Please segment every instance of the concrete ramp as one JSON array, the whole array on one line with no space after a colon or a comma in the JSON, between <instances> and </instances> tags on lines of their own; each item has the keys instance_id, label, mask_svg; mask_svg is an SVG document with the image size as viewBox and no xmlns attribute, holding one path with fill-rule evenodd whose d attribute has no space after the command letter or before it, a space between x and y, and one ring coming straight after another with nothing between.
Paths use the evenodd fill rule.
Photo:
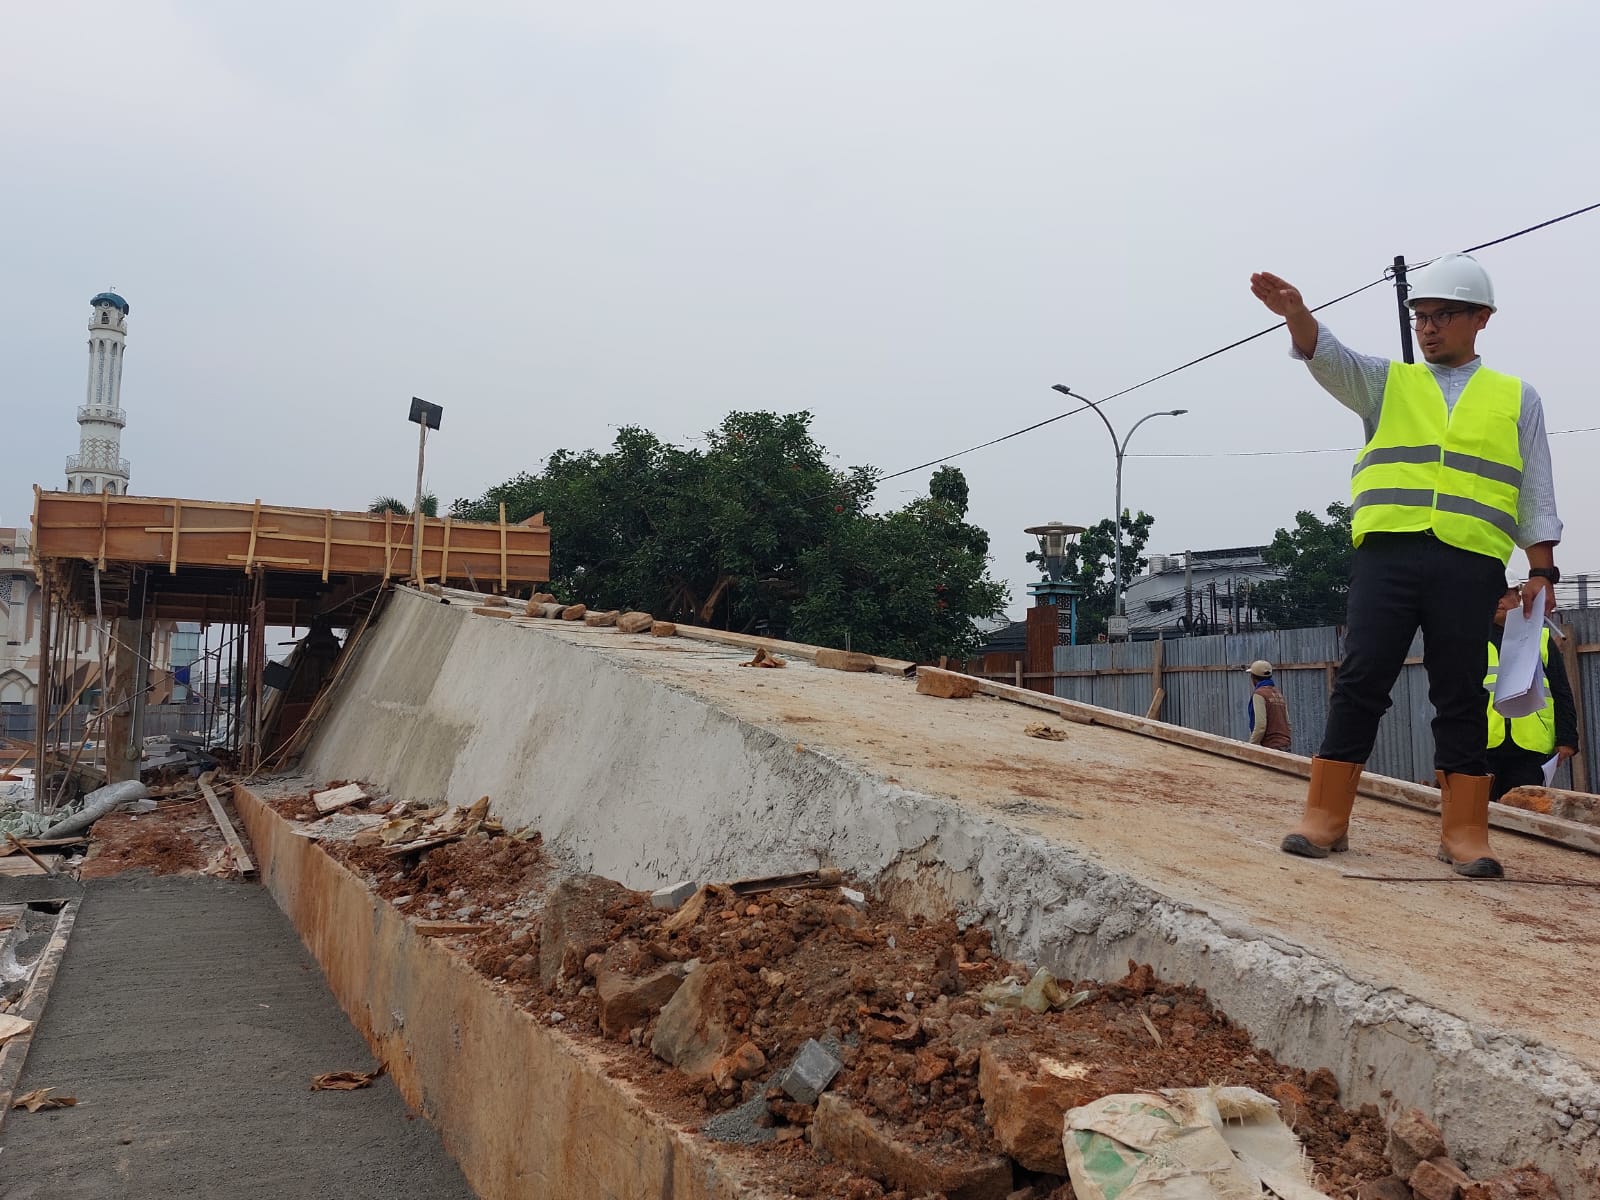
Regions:
<instances>
[{"instance_id":1,"label":"concrete ramp","mask_svg":"<svg viewBox=\"0 0 1600 1200\"><path fill-rule=\"evenodd\" d=\"M305 769L319 778L362 778L401 798L468 803L486 794L502 822L538 826L550 847L580 866L643 889L682 878L734 878L831 864L871 883L904 908L955 906L990 925L1004 951L1075 978L1120 976L1131 958L1152 963L1163 977L1197 984L1282 1061L1334 1070L1348 1105L1418 1106L1441 1123L1453 1151L1475 1169L1532 1160L1573 1195L1594 1194L1600 1174L1600 1039L1592 1014L1593 980L1600 965L1600 860L1528 837L1494 834L1513 881L1483 885L1457 880L1435 862L1437 817L1368 799L1358 806L1352 852L1321 863L1285 858L1276 843L1299 812L1304 784L1284 774L1120 730L1058 722L1066 740L1048 742L1023 733L1042 714L989 696L951 702L918 695L912 682L876 674L845 674L793 660L781 670L742 668L747 652L682 639L630 636L564 622L474 616L470 605L403 590L374 630L309 751ZM1418 881L1380 882L1344 878L1349 872Z\"/></svg>"}]
</instances>

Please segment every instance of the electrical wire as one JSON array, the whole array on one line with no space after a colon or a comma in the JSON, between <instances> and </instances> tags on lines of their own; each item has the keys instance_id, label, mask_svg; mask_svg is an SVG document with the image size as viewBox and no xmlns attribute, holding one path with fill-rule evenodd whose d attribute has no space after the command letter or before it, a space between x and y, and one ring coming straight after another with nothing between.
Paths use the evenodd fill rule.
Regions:
<instances>
[{"instance_id":1,"label":"electrical wire","mask_svg":"<svg viewBox=\"0 0 1600 1200\"><path fill-rule=\"evenodd\" d=\"M1014 439L1086 410L1092 406L1086 404L958 451L878 477L880 482L886 482ZM1098 403L1106 403L1207 361L1285 327L1286 322L1280 322L1103 397ZM1467 249L1461 253L1470 253L1502 244L1600 208L1597 202ZM1360 294L1379 284L1393 281L1393 268L1387 268L1379 278L1311 308L1310 312L1317 312ZM1304 453L1322 453L1331 451L1305 451ZM1426 262L1412 265L1420 268Z\"/></svg>"}]
</instances>

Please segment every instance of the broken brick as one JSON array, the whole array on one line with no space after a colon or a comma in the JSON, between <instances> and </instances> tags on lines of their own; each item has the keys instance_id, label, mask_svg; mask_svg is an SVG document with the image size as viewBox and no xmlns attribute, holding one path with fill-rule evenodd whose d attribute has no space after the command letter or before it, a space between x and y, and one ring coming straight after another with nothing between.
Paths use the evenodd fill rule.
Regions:
<instances>
[{"instance_id":1,"label":"broken brick","mask_svg":"<svg viewBox=\"0 0 1600 1200\"><path fill-rule=\"evenodd\" d=\"M834 1160L875 1180L918 1196L940 1192L950 1200L1004 1200L1012 1192L1012 1167L1010 1161L1001 1155L974 1156L953 1160L946 1152L935 1162L895 1139L876 1122L840 1096L829 1093L819 1099L810 1131L813 1147Z\"/></svg>"},{"instance_id":2,"label":"broken brick","mask_svg":"<svg viewBox=\"0 0 1600 1200\"><path fill-rule=\"evenodd\" d=\"M671 637L677 635L677 624L667 621L653 621L649 631L653 637Z\"/></svg>"},{"instance_id":3,"label":"broken brick","mask_svg":"<svg viewBox=\"0 0 1600 1200\"><path fill-rule=\"evenodd\" d=\"M1418 1109L1412 1108L1400 1115L1389 1128L1387 1151L1395 1175L1407 1180L1420 1162L1442 1156L1447 1152L1440 1129Z\"/></svg>"},{"instance_id":4,"label":"broken brick","mask_svg":"<svg viewBox=\"0 0 1600 1200\"><path fill-rule=\"evenodd\" d=\"M876 666L876 661L870 654L832 649L818 649L814 658L815 665L822 668L850 672L872 672Z\"/></svg>"},{"instance_id":5,"label":"broken brick","mask_svg":"<svg viewBox=\"0 0 1600 1200\"><path fill-rule=\"evenodd\" d=\"M562 981L573 983L581 980L585 961L591 953L605 948L610 936L611 921L604 915L607 908L634 895L619 883L597 876L578 876L564 880L549 892L539 933L539 976L541 985L549 991Z\"/></svg>"},{"instance_id":6,"label":"broken brick","mask_svg":"<svg viewBox=\"0 0 1600 1200\"><path fill-rule=\"evenodd\" d=\"M916 691L920 694L949 699L965 699L977 694L981 681L974 677L945 672L935 673L918 671Z\"/></svg>"},{"instance_id":7,"label":"broken brick","mask_svg":"<svg viewBox=\"0 0 1600 1200\"><path fill-rule=\"evenodd\" d=\"M1102 1096L1129 1090L1134 1081L1074 1059L1065 1048L1059 1058L1039 1054L1017 1039L997 1038L985 1042L980 1052L978 1085L987 1122L1000 1148L1028 1170L1059 1175L1067 1174L1063 1145L1064 1114Z\"/></svg>"},{"instance_id":8,"label":"broken brick","mask_svg":"<svg viewBox=\"0 0 1600 1200\"><path fill-rule=\"evenodd\" d=\"M1460 1200L1462 1186L1473 1182L1454 1162L1446 1158L1436 1157L1420 1162L1408 1179L1415 1200Z\"/></svg>"},{"instance_id":9,"label":"broken brick","mask_svg":"<svg viewBox=\"0 0 1600 1200\"><path fill-rule=\"evenodd\" d=\"M660 1012L651 1042L651 1050L657 1056L691 1077L708 1075L714 1065L724 1054L732 1037L732 1028L724 1009L726 996L732 989L733 967L724 961L699 968L691 973Z\"/></svg>"},{"instance_id":10,"label":"broken brick","mask_svg":"<svg viewBox=\"0 0 1600 1200\"><path fill-rule=\"evenodd\" d=\"M1356 1200L1414 1200L1411 1190L1404 1180L1394 1176L1387 1176L1382 1178L1368 1181L1360 1186L1356 1194Z\"/></svg>"}]
</instances>

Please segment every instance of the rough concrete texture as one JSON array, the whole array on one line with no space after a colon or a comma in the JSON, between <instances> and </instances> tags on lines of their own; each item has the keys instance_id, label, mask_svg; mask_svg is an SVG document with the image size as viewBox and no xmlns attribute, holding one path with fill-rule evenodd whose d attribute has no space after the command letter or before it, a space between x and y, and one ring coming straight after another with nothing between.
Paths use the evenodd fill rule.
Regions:
<instances>
[{"instance_id":1,"label":"rough concrete texture","mask_svg":"<svg viewBox=\"0 0 1600 1200\"><path fill-rule=\"evenodd\" d=\"M353 1092L311 1092L311 1076L328 1071L373 1068L367 1048L339 1010L288 921L262 888L190 876L153 879L141 874L91 882L25 1065L18 1093L46 1086L80 1100L74 1108L34 1114L11 1112L0 1130L2 1191L7 1200L130 1200L221 1195L388 1200L470 1200L471 1193L426 1121L408 1119L404 1103L390 1080Z\"/></svg>"},{"instance_id":2,"label":"rough concrete texture","mask_svg":"<svg viewBox=\"0 0 1600 1200\"><path fill-rule=\"evenodd\" d=\"M1319 863L1284 858L1275 846L1304 801L1302 780L1099 726L1074 726L1064 743L1025 737L1030 711L982 696L957 704L918 695L908 680L821 670L797 661L785 673L739 671L742 650L539 622L471 622L466 612L403 592L388 612L313 745L305 767L317 777L367 779L397 797L468 803L485 794L508 825L534 824L575 865L647 890L680 878L738 878L831 864L881 888L904 906L953 904L991 925L1005 954L1040 962L1064 978L1117 977L1130 958L1150 962L1163 977L1197 983L1271 1051L1292 1064L1332 1067L1349 1102L1420 1108L1441 1125L1452 1153L1475 1170L1532 1159L1574 1195L1596 1187L1600 1158L1600 1031L1584 1018L1599 965L1600 889L1342 880L1341 871L1436 879L1437 818L1364 799L1353 830L1354 852ZM1514 874L1600 880L1593 858L1500 832L1494 842Z\"/></svg>"}]
</instances>

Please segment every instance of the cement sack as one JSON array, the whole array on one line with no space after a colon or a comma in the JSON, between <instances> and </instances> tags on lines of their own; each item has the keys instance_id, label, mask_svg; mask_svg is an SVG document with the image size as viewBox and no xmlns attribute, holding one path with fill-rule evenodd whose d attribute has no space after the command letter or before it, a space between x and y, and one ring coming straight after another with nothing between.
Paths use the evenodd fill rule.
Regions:
<instances>
[{"instance_id":1,"label":"cement sack","mask_svg":"<svg viewBox=\"0 0 1600 1200\"><path fill-rule=\"evenodd\" d=\"M1070 1180L1078 1200L1260 1200L1263 1196L1284 1200L1327 1200L1310 1182L1309 1165L1297 1138L1279 1118L1273 1100L1245 1087L1169 1089L1161 1092L1111 1095L1070 1111L1065 1116L1064 1147Z\"/></svg>"}]
</instances>

